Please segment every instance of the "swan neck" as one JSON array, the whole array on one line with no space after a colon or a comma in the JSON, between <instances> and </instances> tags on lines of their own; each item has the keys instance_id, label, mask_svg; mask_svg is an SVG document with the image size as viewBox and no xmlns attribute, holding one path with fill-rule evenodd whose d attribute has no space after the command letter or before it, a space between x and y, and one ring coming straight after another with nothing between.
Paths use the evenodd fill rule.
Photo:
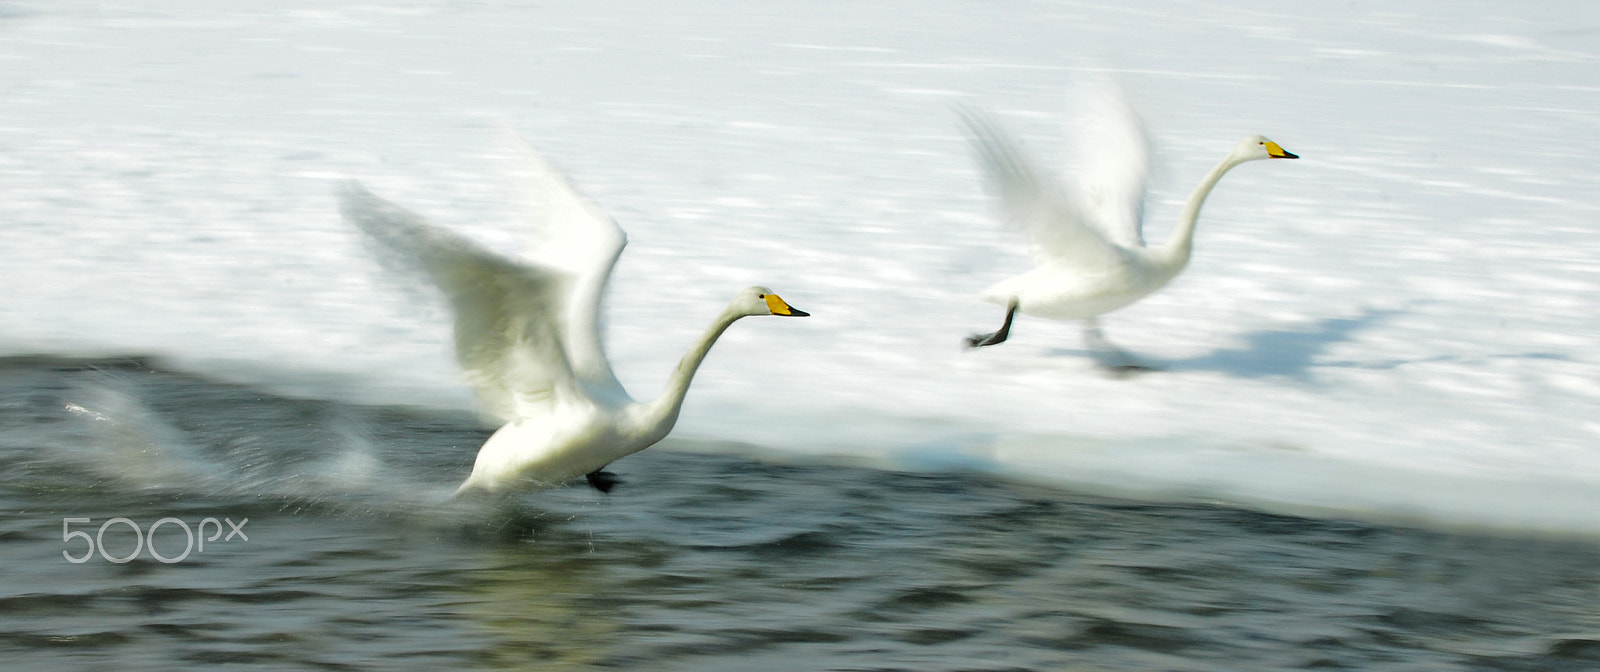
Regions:
<instances>
[{"instance_id":1,"label":"swan neck","mask_svg":"<svg viewBox=\"0 0 1600 672\"><path fill-rule=\"evenodd\" d=\"M693 377L713 345L729 326L743 316L729 307L711 323L699 339L685 354L669 378L663 391L649 406L645 421L657 440L664 437L675 424Z\"/></svg>"},{"instance_id":2,"label":"swan neck","mask_svg":"<svg viewBox=\"0 0 1600 672\"><path fill-rule=\"evenodd\" d=\"M1180 267L1186 264L1192 252L1193 242L1199 213L1206 199L1223 176L1230 170L1244 161L1231 154L1212 168L1196 187L1187 201L1181 214L1178 226L1165 246L1165 255L1169 262Z\"/></svg>"}]
</instances>

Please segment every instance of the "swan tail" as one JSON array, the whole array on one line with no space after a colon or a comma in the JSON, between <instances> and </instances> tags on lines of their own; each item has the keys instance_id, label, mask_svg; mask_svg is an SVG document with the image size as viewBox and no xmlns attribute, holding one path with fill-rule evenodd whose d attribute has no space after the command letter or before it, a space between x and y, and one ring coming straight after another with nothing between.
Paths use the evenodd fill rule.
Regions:
<instances>
[{"instance_id":1,"label":"swan tail","mask_svg":"<svg viewBox=\"0 0 1600 672\"><path fill-rule=\"evenodd\" d=\"M465 494L479 487L474 478L470 477L462 483L450 497L451 500L459 499Z\"/></svg>"}]
</instances>

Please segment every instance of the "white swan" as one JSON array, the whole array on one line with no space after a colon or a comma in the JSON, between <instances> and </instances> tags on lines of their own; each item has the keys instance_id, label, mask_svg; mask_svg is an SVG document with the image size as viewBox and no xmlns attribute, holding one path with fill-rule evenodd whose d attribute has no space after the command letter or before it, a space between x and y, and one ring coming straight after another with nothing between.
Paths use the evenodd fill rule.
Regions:
<instances>
[{"instance_id":1,"label":"white swan","mask_svg":"<svg viewBox=\"0 0 1600 672\"><path fill-rule=\"evenodd\" d=\"M503 257L376 196L352 181L341 192L343 215L370 236L423 268L447 297L454 313L456 357L488 414L504 423L479 450L472 471L455 494L477 489L496 491L519 486L556 484L584 475L595 488L608 492L618 479L602 469L609 463L653 445L667 435L675 423L694 373L716 340L735 320L752 315L807 316L764 287L752 287L740 292L685 355L659 397L643 404L630 398L614 375L602 349L598 322L602 293L627 239L617 224L539 155L518 142L526 167L518 177L528 209L523 261Z\"/></svg>"},{"instance_id":2,"label":"white swan","mask_svg":"<svg viewBox=\"0 0 1600 672\"><path fill-rule=\"evenodd\" d=\"M1079 194L1070 194L1046 178L992 118L973 109L960 110L977 153L999 195L1007 224L1030 238L1036 269L991 285L982 293L985 299L1008 307L1000 330L967 338L968 348L994 345L1006 341L1016 312L1057 320L1085 319L1085 339L1092 348L1113 357L1112 369L1138 369L1129 356L1104 340L1096 317L1126 306L1162 288L1185 268L1191 255L1196 222L1203 202L1223 175L1241 163L1268 158L1299 158L1261 135L1244 138L1204 177L1191 195L1169 240L1161 247L1147 248L1141 234L1142 206L1148 173L1148 143L1137 117L1121 100L1104 95L1088 124L1087 146L1094 151Z\"/></svg>"}]
</instances>

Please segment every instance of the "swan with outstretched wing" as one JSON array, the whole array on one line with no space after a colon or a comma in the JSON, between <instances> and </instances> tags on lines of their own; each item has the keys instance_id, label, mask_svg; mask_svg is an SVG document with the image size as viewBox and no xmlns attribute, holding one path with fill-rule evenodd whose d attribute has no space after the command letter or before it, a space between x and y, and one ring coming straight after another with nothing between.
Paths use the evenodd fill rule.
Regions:
<instances>
[{"instance_id":1,"label":"swan with outstretched wing","mask_svg":"<svg viewBox=\"0 0 1600 672\"><path fill-rule=\"evenodd\" d=\"M601 301L612 269L627 241L622 229L601 209L586 198L546 160L518 140L515 150L521 160L513 171L524 237L522 259L507 258L374 195L356 182L347 183L340 193L343 215L373 239L419 266L445 295L454 315L456 358L487 414L504 423L480 449L470 475L457 490L457 495L476 489L495 491L530 485L553 485L582 476L595 488L608 492L618 481L604 466L664 439L675 423L695 371L721 333L739 318L756 315L807 316L764 287L751 287L739 293L684 356L659 397L645 403L632 400L614 375L602 347L599 326Z\"/></svg>"},{"instance_id":2,"label":"swan with outstretched wing","mask_svg":"<svg viewBox=\"0 0 1600 672\"><path fill-rule=\"evenodd\" d=\"M1148 142L1136 114L1117 97L1101 96L1083 127L1087 131L1083 145L1090 159L1080 170L1084 177L1072 192L1037 168L992 116L971 108L958 109L977 155L998 195L1005 224L1028 238L1036 268L992 285L983 292L984 299L1007 306L1002 326L995 332L971 335L965 342L971 348L990 346L1007 341L1016 312L1058 320L1083 320L1085 339L1106 365L1119 370L1143 369L1131 357L1104 340L1097 317L1131 304L1164 287L1185 268L1191 256L1196 222L1203 202L1224 174L1241 163L1269 158L1294 159L1299 157L1260 135L1244 138L1205 176L1186 203L1175 233L1160 247L1146 247L1141 230L1143 203L1149 167Z\"/></svg>"}]
</instances>

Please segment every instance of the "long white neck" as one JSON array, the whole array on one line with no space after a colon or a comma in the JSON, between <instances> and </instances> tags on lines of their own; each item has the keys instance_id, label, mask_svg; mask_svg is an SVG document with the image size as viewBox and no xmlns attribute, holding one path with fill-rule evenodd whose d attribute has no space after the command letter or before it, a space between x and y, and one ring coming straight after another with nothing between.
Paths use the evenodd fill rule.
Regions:
<instances>
[{"instance_id":1,"label":"long white neck","mask_svg":"<svg viewBox=\"0 0 1600 672\"><path fill-rule=\"evenodd\" d=\"M1234 167L1248 161L1231 154L1210 171L1195 188L1188 200L1181 214L1178 226L1166 243L1161 248L1161 257L1172 269L1174 274L1186 265L1192 252L1194 236L1199 213L1206 199L1223 176Z\"/></svg>"},{"instance_id":2,"label":"long white neck","mask_svg":"<svg viewBox=\"0 0 1600 672\"><path fill-rule=\"evenodd\" d=\"M652 435L652 441L664 438L676 422L688 389L697 370L716 341L730 325L745 315L731 306L725 310L710 324L697 342L687 351L670 377L663 392L655 399L645 404L641 419L645 430Z\"/></svg>"}]
</instances>

